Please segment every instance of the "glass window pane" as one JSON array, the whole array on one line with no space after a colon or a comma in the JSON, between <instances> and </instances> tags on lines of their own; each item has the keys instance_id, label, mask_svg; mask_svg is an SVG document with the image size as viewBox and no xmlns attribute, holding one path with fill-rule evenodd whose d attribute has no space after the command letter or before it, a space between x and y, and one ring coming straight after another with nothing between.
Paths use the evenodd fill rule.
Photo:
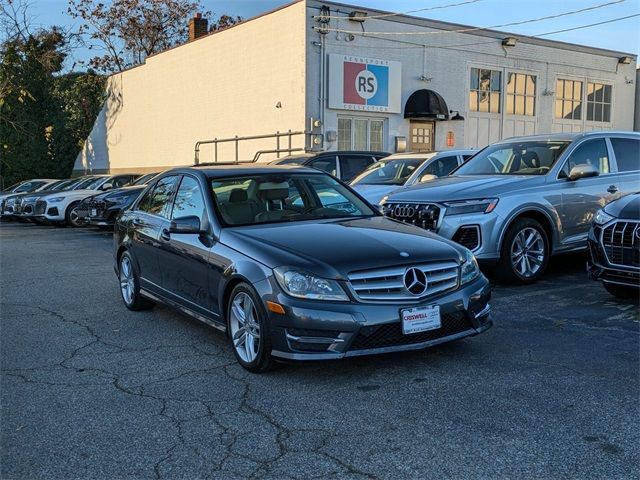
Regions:
<instances>
[{"instance_id":1,"label":"glass window pane","mask_svg":"<svg viewBox=\"0 0 640 480\"><path fill-rule=\"evenodd\" d=\"M185 176L182 181L175 197L173 209L171 217L173 219L188 216L197 216L201 222L204 220L205 206L203 196L199 184L194 178Z\"/></svg>"},{"instance_id":2,"label":"glass window pane","mask_svg":"<svg viewBox=\"0 0 640 480\"><path fill-rule=\"evenodd\" d=\"M482 91L481 93L480 91L479 107L479 111L482 112L488 112L489 110L489 96L487 92Z\"/></svg>"},{"instance_id":3,"label":"glass window pane","mask_svg":"<svg viewBox=\"0 0 640 480\"><path fill-rule=\"evenodd\" d=\"M370 144L369 149L373 151L384 151L383 145L384 135L383 136L384 125L383 121L379 120L372 120L370 123Z\"/></svg>"},{"instance_id":4,"label":"glass window pane","mask_svg":"<svg viewBox=\"0 0 640 480\"><path fill-rule=\"evenodd\" d=\"M490 70L486 70L482 69L484 70L480 70L480 89L486 91L490 89L491 76L491 72Z\"/></svg>"},{"instance_id":5,"label":"glass window pane","mask_svg":"<svg viewBox=\"0 0 640 480\"><path fill-rule=\"evenodd\" d=\"M514 96L512 95L507 95L506 100L506 113L509 114L513 114L515 110L514 107Z\"/></svg>"},{"instance_id":6,"label":"glass window pane","mask_svg":"<svg viewBox=\"0 0 640 480\"><path fill-rule=\"evenodd\" d=\"M570 169L577 165L590 165L597 169L599 173L609 173L609 163L606 145L604 139L595 139L584 142L570 155L569 162Z\"/></svg>"},{"instance_id":7,"label":"glass window pane","mask_svg":"<svg viewBox=\"0 0 640 480\"><path fill-rule=\"evenodd\" d=\"M351 150L351 141L352 137L351 126L351 119L339 118L338 121L338 150Z\"/></svg>"},{"instance_id":8,"label":"glass window pane","mask_svg":"<svg viewBox=\"0 0 640 480\"><path fill-rule=\"evenodd\" d=\"M494 92L490 93L490 112L493 113L499 113L500 111L500 93L497 93Z\"/></svg>"},{"instance_id":9,"label":"glass window pane","mask_svg":"<svg viewBox=\"0 0 640 480\"><path fill-rule=\"evenodd\" d=\"M604 104L603 107L603 112L602 121L606 122L610 122L611 120L610 116L611 112L611 105L609 104Z\"/></svg>"},{"instance_id":10,"label":"glass window pane","mask_svg":"<svg viewBox=\"0 0 640 480\"><path fill-rule=\"evenodd\" d=\"M558 118L563 118L563 104L562 100L556 100L555 105L555 117Z\"/></svg>"},{"instance_id":11,"label":"glass window pane","mask_svg":"<svg viewBox=\"0 0 640 480\"><path fill-rule=\"evenodd\" d=\"M479 70L476 68L471 68L470 79L470 88L471 90L475 90L479 89Z\"/></svg>"},{"instance_id":12,"label":"glass window pane","mask_svg":"<svg viewBox=\"0 0 640 480\"><path fill-rule=\"evenodd\" d=\"M492 71L491 74L491 91L497 91L497 92L501 91L501 72L497 71Z\"/></svg>"},{"instance_id":13,"label":"glass window pane","mask_svg":"<svg viewBox=\"0 0 640 480\"><path fill-rule=\"evenodd\" d=\"M507 93L511 93L515 92L516 74L512 73L508 73L507 88Z\"/></svg>"},{"instance_id":14,"label":"glass window pane","mask_svg":"<svg viewBox=\"0 0 640 480\"><path fill-rule=\"evenodd\" d=\"M618 168L618 171L640 171L640 141L634 139L624 138L612 138L611 141L615 155Z\"/></svg>"},{"instance_id":15,"label":"glass window pane","mask_svg":"<svg viewBox=\"0 0 640 480\"><path fill-rule=\"evenodd\" d=\"M586 119L589 121L593 121L594 119L594 105L592 102L588 102L587 105L587 115Z\"/></svg>"},{"instance_id":16,"label":"glass window pane","mask_svg":"<svg viewBox=\"0 0 640 480\"><path fill-rule=\"evenodd\" d=\"M567 119L571 119L572 117L572 102L570 101L565 100L563 103L563 118Z\"/></svg>"},{"instance_id":17,"label":"glass window pane","mask_svg":"<svg viewBox=\"0 0 640 480\"><path fill-rule=\"evenodd\" d=\"M526 115L534 116L535 114L535 97L526 97L526 101L525 112Z\"/></svg>"},{"instance_id":18,"label":"glass window pane","mask_svg":"<svg viewBox=\"0 0 640 480\"><path fill-rule=\"evenodd\" d=\"M556 85L556 98L560 98L560 99L564 98L564 94L563 87L564 89L564 84L563 80L557 80Z\"/></svg>"},{"instance_id":19,"label":"glass window pane","mask_svg":"<svg viewBox=\"0 0 640 480\"><path fill-rule=\"evenodd\" d=\"M581 111L582 105L581 107L581 102L574 102L573 107L574 108L573 115L573 119L581 120Z\"/></svg>"},{"instance_id":20,"label":"glass window pane","mask_svg":"<svg viewBox=\"0 0 640 480\"><path fill-rule=\"evenodd\" d=\"M594 105L594 120L600 122L602 121L602 104L597 103L595 104Z\"/></svg>"},{"instance_id":21,"label":"glass window pane","mask_svg":"<svg viewBox=\"0 0 640 480\"><path fill-rule=\"evenodd\" d=\"M595 84L595 101L598 102L602 102L603 100L603 85L599 84Z\"/></svg>"},{"instance_id":22,"label":"glass window pane","mask_svg":"<svg viewBox=\"0 0 640 480\"><path fill-rule=\"evenodd\" d=\"M516 84L516 93L520 94L524 94L525 92L525 75L519 74L515 76L517 77Z\"/></svg>"},{"instance_id":23,"label":"glass window pane","mask_svg":"<svg viewBox=\"0 0 640 480\"><path fill-rule=\"evenodd\" d=\"M361 119L354 119L354 141L353 150L367 150L367 137L368 121Z\"/></svg>"},{"instance_id":24,"label":"glass window pane","mask_svg":"<svg viewBox=\"0 0 640 480\"><path fill-rule=\"evenodd\" d=\"M604 102L609 103L611 103L611 92L612 88L611 85L605 85L604 88Z\"/></svg>"},{"instance_id":25,"label":"glass window pane","mask_svg":"<svg viewBox=\"0 0 640 480\"><path fill-rule=\"evenodd\" d=\"M525 113L525 97L523 96L516 96L516 100L515 111L517 115L524 115Z\"/></svg>"},{"instance_id":26,"label":"glass window pane","mask_svg":"<svg viewBox=\"0 0 640 480\"><path fill-rule=\"evenodd\" d=\"M581 100L582 98L582 82L576 82L573 82L573 99L576 100Z\"/></svg>"},{"instance_id":27,"label":"glass window pane","mask_svg":"<svg viewBox=\"0 0 640 480\"><path fill-rule=\"evenodd\" d=\"M478 92L474 91L471 91L469 97L469 107L471 111L478 111Z\"/></svg>"},{"instance_id":28,"label":"glass window pane","mask_svg":"<svg viewBox=\"0 0 640 480\"><path fill-rule=\"evenodd\" d=\"M592 100L594 99L594 95L595 85L592 83L588 83L587 96L588 99Z\"/></svg>"},{"instance_id":29,"label":"glass window pane","mask_svg":"<svg viewBox=\"0 0 640 480\"><path fill-rule=\"evenodd\" d=\"M527 75L526 78L526 91L527 95L535 95L536 91L536 77L532 75Z\"/></svg>"}]
</instances>

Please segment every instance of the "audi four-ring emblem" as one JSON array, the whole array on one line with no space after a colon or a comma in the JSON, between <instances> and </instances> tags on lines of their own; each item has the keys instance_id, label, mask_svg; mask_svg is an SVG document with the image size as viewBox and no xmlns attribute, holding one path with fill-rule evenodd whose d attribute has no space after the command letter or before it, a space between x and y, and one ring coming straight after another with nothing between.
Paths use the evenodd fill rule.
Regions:
<instances>
[{"instance_id":1,"label":"audi four-ring emblem","mask_svg":"<svg viewBox=\"0 0 640 480\"><path fill-rule=\"evenodd\" d=\"M415 208L411 206L405 206L399 205L394 208L393 213L395 217L405 218L409 218L414 216L416 212Z\"/></svg>"}]
</instances>

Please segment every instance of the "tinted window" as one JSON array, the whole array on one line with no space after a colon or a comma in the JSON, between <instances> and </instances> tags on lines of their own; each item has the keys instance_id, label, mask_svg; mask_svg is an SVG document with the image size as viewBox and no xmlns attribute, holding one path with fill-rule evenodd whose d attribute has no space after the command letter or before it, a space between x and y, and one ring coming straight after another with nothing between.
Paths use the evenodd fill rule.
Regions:
<instances>
[{"instance_id":1,"label":"tinted window","mask_svg":"<svg viewBox=\"0 0 640 480\"><path fill-rule=\"evenodd\" d=\"M315 159L308 163L307 166L321 170L326 172L336 177L337 173L336 158L334 155L333 157L323 157Z\"/></svg>"},{"instance_id":2,"label":"tinted window","mask_svg":"<svg viewBox=\"0 0 640 480\"><path fill-rule=\"evenodd\" d=\"M191 177L185 175L181 182L175 198L171 218L173 219L188 216L197 216L202 223L204 218L205 206L203 196L198 181Z\"/></svg>"},{"instance_id":3,"label":"tinted window","mask_svg":"<svg viewBox=\"0 0 640 480\"><path fill-rule=\"evenodd\" d=\"M125 176L121 176L115 177L111 180L110 184L111 183L113 188L119 188L129 184L131 181L132 177L131 175L127 175Z\"/></svg>"},{"instance_id":4,"label":"tinted window","mask_svg":"<svg viewBox=\"0 0 640 480\"><path fill-rule=\"evenodd\" d=\"M356 175L360 173L369 165L374 162L374 158L372 156L356 155L353 156L349 155L340 155L341 175L341 179L346 182L352 180Z\"/></svg>"},{"instance_id":5,"label":"tinted window","mask_svg":"<svg viewBox=\"0 0 640 480\"><path fill-rule=\"evenodd\" d=\"M568 160L565 164L560 175L562 177L567 177L573 168L578 165L591 165L601 174L609 173L609 162L606 144L604 139L600 138L586 141L576 148L571 154Z\"/></svg>"},{"instance_id":6,"label":"tinted window","mask_svg":"<svg viewBox=\"0 0 640 480\"><path fill-rule=\"evenodd\" d=\"M435 160L430 163L423 172L423 174L432 174L440 177L448 175L452 171L457 167L457 156L447 156Z\"/></svg>"},{"instance_id":7,"label":"tinted window","mask_svg":"<svg viewBox=\"0 0 640 480\"><path fill-rule=\"evenodd\" d=\"M467 154L462 156L464 162L465 162L473 156L473 154Z\"/></svg>"},{"instance_id":8,"label":"tinted window","mask_svg":"<svg viewBox=\"0 0 640 480\"><path fill-rule=\"evenodd\" d=\"M640 140L624 138L610 138L615 155L619 171L623 172L630 171L636 171L640 170Z\"/></svg>"},{"instance_id":9,"label":"tinted window","mask_svg":"<svg viewBox=\"0 0 640 480\"><path fill-rule=\"evenodd\" d=\"M397 185L403 185L407 180L424 161L424 158L404 158L400 159L381 160L367 167L352 183L352 185L362 184Z\"/></svg>"},{"instance_id":10,"label":"tinted window","mask_svg":"<svg viewBox=\"0 0 640 480\"><path fill-rule=\"evenodd\" d=\"M154 188L148 192L139 204L138 209L152 214L167 217L170 204L171 197L178 179L178 176L169 176L171 177L166 177L157 182Z\"/></svg>"}]
</instances>

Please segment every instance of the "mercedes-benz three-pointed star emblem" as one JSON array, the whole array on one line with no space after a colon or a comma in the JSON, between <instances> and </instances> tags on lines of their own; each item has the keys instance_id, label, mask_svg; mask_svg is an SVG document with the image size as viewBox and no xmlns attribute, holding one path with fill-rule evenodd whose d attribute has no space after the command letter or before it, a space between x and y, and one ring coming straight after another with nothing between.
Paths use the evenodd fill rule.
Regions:
<instances>
[{"instance_id":1,"label":"mercedes-benz three-pointed star emblem","mask_svg":"<svg viewBox=\"0 0 640 480\"><path fill-rule=\"evenodd\" d=\"M427 279L425 273L421 270L417 268L410 268L406 270L403 278L403 282L406 289L412 294L416 296L424 294L427 289Z\"/></svg>"}]
</instances>

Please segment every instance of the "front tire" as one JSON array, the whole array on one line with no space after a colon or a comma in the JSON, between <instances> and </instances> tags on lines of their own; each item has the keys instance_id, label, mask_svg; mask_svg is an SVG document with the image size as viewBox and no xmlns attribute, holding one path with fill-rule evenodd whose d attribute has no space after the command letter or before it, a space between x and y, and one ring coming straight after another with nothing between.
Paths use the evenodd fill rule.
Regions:
<instances>
[{"instance_id":1,"label":"front tire","mask_svg":"<svg viewBox=\"0 0 640 480\"><path fill-rule=\"evenodd\" d=\"M65 221L67 225L75 228L83 226L84 222L79 217L76 210L80 203L81 202L77 201L70 204L67 208L65 212Z\"/></svg>"},{"instance_id":2,"label":"front tire","mask_svg":"<svg viewBox=\"0 0 640 480\"><path fill-rule=\"evenodd\" d=\"M637 302L640 302L640 289L616 284L611 284L603 281L603 285L607 291L612 295L622 299L633 299Z\"/></svg>"},{"instance_id":3,"label":"front tire","mask_svg":"<svg viewBox=\"0 0 640 480\"><path fill-rule=\"evenodd\" d=\"M271 353L270 327L267 314L260 299L253 289L247 283L240 283L232 291L227 308L227 323L230 342L235 356L239 364L248 371L255 373L261 373L272 369L275 363Z\"/></svg>"},{"instance_id":4,"label":"front tire","mask_svg":"<svg viewBox=\"0 0 640 480\"><path fill-rule=\"evenodd\" d=\"M151 309L155 304L151 301L141 296L140 291L139 277L134 266L133 258L128 252L124 252L121 256L119 260L118 266L120 289L121 296L126 307L131 310L136 311Z\"/></svg>"},{"instance_id":5,"label":"front tire","mask_svg":"<svg viewBox=\"0 0 640 480\"><path fill-rule=\"evenodd\" d=\"M539 222L530 218L520 218L511 225L506 234L501 250L501 256L495 272L501 280L507 283L519 285L532 284L541 278L548 265L550 254L550 243L546 233Z\"/></svg>"}]
</instances>

